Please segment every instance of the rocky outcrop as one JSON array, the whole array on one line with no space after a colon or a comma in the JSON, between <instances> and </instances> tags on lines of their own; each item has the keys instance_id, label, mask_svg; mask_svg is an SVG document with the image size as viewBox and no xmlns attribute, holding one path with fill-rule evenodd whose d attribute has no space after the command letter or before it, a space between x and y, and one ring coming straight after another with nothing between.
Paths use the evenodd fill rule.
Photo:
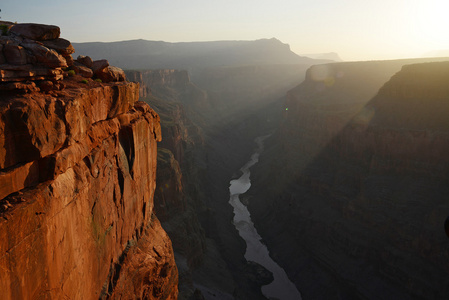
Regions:
<instances>
[{"instance_id":1,"label":"rocky outcrop","mask_svg":"<svg viewBox=\"0 0 449 300\"><path fill-rule=\"evenodd\" d=\"M76 51L69 41L60 37L60 30L58 26L30 23L16 24L9 22L1 22L4 30L0 36L0 84L0 90L25 91L37 91L33 81L49 81L56 82L62 80L64 75L67 77L69 71L72 70L86 78L93 77L104 82L121 81L125 81L125 75L123 70L109 65L108 60L99 60L86 65L86 60L81 57L79 61L74 61L71 55Z\"/></svg>"},{"instance_id":2,"label":"rocky outcrop","mask_svg":"<svg viewBox=\"0 0 449 300\"><path fill-rule=\"evenodd\" d=\"M356 93L363 91L362 80L372 80L373 74L367 73L345 87L338 77L324 76L321 83L312 79L313 68L308 73L308 80L289 93L283 123L274 140L280 143L265 152L267 156L261 158L260 169L256 168L253 195L258 200L250 201L250 208L258 229L270 248L270 252L285 268L297 285L303 296L315 299L350 298L378 299L382 298L409 299L425 298L444 299L448 297L448 254L443 245L447 243L443 225L449 211L447 202L449 162L445 154L449 151L449 127L446 117L449 113L448 95L449 63L441 62L405 66L387 82L371 100L362 105L364 100L357 101ZM345 64L333 65L333 69L345 69Z\"/></svg>"},{"instance_id":3,"label":"rocky outcrop","mask_svg":"<svg viewBox=\"0 0 449 300\"><path fill-rule=\"evenodd\" d=\"M60 33L59 27L51 25L33 24L18 24L8 23L2 25L6 28L0 37L0 62L1 66L0 75L0 82L34 80L58 80L62 79L63 73L62 68L69 67L66 58L74 53L74 49L70 42L59 37Z\"/></svg>"},{"instance_id":4,"label":"rocky outcrop","mask_svg":"<svg viewBox=\"0 0 449 300\"><path fill-rule=\"evenodd\" d=\"M172 251L171 240L162 228L157 218L153 215L150 224L145 229L138 242L126 249L126 256L120 266L118 282L114 282L115 278L113 278L111 283L116 285L109 297L113 299L178 299L177 294L178 276L177 269L174 262Z\"/></svg>"},{"instance_id":5,"label":"rocky outcrop","mask_svg":"<svg viewBox=\"0 0 449 300\"><path fill-rule=\"evenodd\" d=\"M138 84L124 82L106 83L83 81L81 75L75 74L57 81L62 89L51 87L44 91L41 82L29 82L40 87L22 94L12 89L0 99L0 269L0 289L4 299L68 298L79 299L119 298L124 299L177 299L177 272L170 240L153 214L153 198L156 185L156 149L161 137L159 116L146 104L139 101ZM54 31L54 27L27 25L28 30L22 31L23 26L14 25L10 30L11 34L32 32L34 38L43 36L53 41L56 34L48 37L42 32Z\"/></svg>"}]
</instances>

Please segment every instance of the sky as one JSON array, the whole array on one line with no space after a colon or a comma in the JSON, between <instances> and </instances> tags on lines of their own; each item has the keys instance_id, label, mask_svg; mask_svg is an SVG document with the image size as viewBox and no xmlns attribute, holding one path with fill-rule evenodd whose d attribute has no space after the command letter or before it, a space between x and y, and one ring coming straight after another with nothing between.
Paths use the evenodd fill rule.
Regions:
<instances>
[{"instance_id":1,"label":"sky","mask_svg":"<svg viewBox=\"0 0 449 300\"><path fill-rule=\"evenodd\" d=\"M22 23L40 23L58 25L61 29L61 36L73 42L85 42L100 41L105 42L138 39L177 42L231 40L252 40L274 37L290 45L292 51L299 54L337 52L343 60L369 60L420 57L431 51L449 49L449 1L445 0L237 0L218 1L214 0L128 0L124 1L110 0L79 0L75 1L59 0L1 0L0 5L0 20Z\"/></svg>"}]
</instances>

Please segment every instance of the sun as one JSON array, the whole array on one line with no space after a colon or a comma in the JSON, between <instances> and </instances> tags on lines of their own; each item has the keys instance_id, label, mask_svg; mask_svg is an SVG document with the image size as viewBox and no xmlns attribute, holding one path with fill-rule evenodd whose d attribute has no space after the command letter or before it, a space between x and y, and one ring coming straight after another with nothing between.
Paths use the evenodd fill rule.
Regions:
<instances>
[{"instance_id":1,"label":"sun","mask_svg":"<svg viewBox=\"0 0 449 300\"><path fill-rule=\"evenodd\" d=\"M412 43L419 44L421 47L433 50L444 49L449 49L449 20L448 16L449 6L449 1L441 0L416 0L405 3L405 13L404 15L406 20L404 28L405 33L411 41Z\"/></svg>"}]
</instances>

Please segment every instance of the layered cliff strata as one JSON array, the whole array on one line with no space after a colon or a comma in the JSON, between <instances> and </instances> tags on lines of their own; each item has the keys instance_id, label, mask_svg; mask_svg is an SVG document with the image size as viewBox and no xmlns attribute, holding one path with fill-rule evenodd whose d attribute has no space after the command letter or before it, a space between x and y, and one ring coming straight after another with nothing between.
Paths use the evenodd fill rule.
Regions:
<instances>
[{"instance_id":1,"label":"layered cliff strata","mask_svg":"<svg viewBox=\"0 0 449 300\"><path fill-rule=\"evenodd\" d=\"M177 270L170 241L153 212L153 198L156 185L156 169L157 141L161 140L159 116L146 104L139 101L138 84L125 82L103 83L83 79L79 74L56 80L63 88L44 91L30 90L25 93L11 90L0 97L0 270L0 288L3 299L27 299L50 298L90 299L111 298L177 299Z\"/></svg>"},{"instance_id":2,"label":"layered cliff strata","mask_svg":"<svg viewBox=\"0 0 449 300\"><path fill-rule=\"evenodd\" d=\"M283 124L273 141L280 143L266 151L256 175L254 197L250 204L256 223L274 256L285 268L304 296L316 299L351 298L378 299L382 298L407 299L425 298L444 299L449 296L449 256L443 225L449 210L447 199L449 194L447 173L449 162L446 154L449 150L449 135L447 117L449 113L449 91L447 84L449 77L449 63L441 62L405 66L385 84L373 98L362 106L362 101L347 101L348 97L332 93L326 91L326 79L317 82L311 78L312 71L303 84L290 92ZM338 77L327 81L330 86L342 87ZM371 73L360 77L359 82L371 78ZM315 90L320 83L323 89Z\"/></svg>"},{"instance_id":3,"label":"layered cliff strata","mask_svg":"<svg viewBox=\"0 0 449 300\"><path fill-rule=\"evenodd\" d=\"M148 226L163 236L163 231L156 222L151 222L156 166L156 142L160 137L159 117L144 103L137 102L137 84L128 83L71 91L68 98L56 98L40 95L29 95L2 103L2 131L5 137L2 141L2 171L0 176L2 195L1 224L3 236L2 241L2 290L12 299L46 296L57 298L67 295L73 298L98 298L105 284L128 247L145 236L150 239ZM174 299L176 290L176 269L171 251L171 242L166 238L160 246L155 263L165 265L157 276L142 278L142 286L151 287L157 277L164 281L168 276L172 282L161 288L170 290Z\"/></svg>"}]
</instances>

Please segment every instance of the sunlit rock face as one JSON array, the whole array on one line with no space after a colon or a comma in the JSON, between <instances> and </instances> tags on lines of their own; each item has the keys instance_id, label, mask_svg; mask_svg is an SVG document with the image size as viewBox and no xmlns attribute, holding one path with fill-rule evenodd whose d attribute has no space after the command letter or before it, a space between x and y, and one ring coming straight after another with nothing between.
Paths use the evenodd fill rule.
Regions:
<instances>
[{"instance_id":1,"label":"sunlit rock face","mask_svg":"<svg viewBox=\"0 0 449 300\"><path fill-rule=\"evenodd\" d=\"M319 80L312 80L311 69L305 82L289 93L283 123L275 138L276 146L266 150L275 159L261 158L259 171L255 170L254 191L259 201L250 202L250 209L270 249L294 279L304 298L320 299L358 297L370 299L391 298L404 299L427 298L443 299L449 297L449 255L444 227L444 223L449 211L448 153L449 149L449 90L447 84L449 77L449 62L406 65L377 91L369 101L346 101L351 95L357 98L351 91L351 81L343 88L338 78ZM355 92L363 90L363 81L373 79L373 73L351 74L359 76L353 80ZM271 174L269 183L263 174Z\"/></svg>"},{"instance_id":2,"label":"sunlit rock face","mask_svg":"<svg viewBox=\"0 0 449 300\"><path fill-rule=\"evenodd\" d=\"M146 104L139 101L139 84L126 82L102 83L84 80L80 74L57 78L59 88L49 86L44 92L38 82L36 90L9 90L0 97L0 267L1 299L87 299L114 298L177 299L177 272L171 242L153 213L153 198L156 185L157 142L161 140L160 117Z\"/></svg>"},{"instance_id":3,"label":"sunlit rock face","mask_svg":"<svg viewBox=\"0 0 449 300\"><path fill-rule=\"evenodd\" d=\"M70 69L86 78L95 78L103 82L120 81L125 81L125 75L122 69L113 66L109 66L109 62L104 59L93 61L88 57L90 64L85 56L79 57L75 62L71 55L76 51L70 41L60 37L60 28L54 25L50 25L30 23L15 24L10 22L0 21L2 28L0 35L0 84L0 91L12 91L16 90L29 91L35 91L39 90L35 83L37 80L37 85L41 86L41 90L49 90L47 81L51 81L58 89L62 89L57 82L63 79L65 70L69 67ZM22 83L27 81L27 85Z\"/></svg>"}]
</instances>

